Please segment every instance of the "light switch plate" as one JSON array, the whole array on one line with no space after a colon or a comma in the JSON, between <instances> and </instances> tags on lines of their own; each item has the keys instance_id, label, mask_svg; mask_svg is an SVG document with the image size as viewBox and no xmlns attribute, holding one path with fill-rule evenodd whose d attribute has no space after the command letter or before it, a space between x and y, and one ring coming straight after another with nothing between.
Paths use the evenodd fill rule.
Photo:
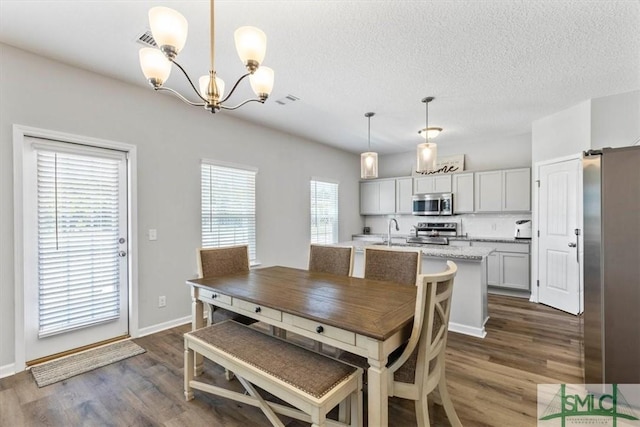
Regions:
<instances>
[{"instance_id":1,"label":"light switch plate","mask_svg":"<svg viewBox=\"0 0 640 427\"><path fill-rule=\"evenodd\" d=\"M154 241L157 240L157 230L155 229L149 229L148 232L148 238L150 241Z\"/></svg>"}]
</instances>

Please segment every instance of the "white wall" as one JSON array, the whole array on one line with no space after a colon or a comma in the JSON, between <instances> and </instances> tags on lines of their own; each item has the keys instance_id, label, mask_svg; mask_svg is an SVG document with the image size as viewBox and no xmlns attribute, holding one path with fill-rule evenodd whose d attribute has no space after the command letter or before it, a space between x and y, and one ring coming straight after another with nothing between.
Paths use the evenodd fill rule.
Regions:
<instances>
[{"instance_id":1,"label":"white wall","mask_svg":"<svg viewBox=\"0 0 640 427\"><path fill-rule=\"evenodd\" d=\"M605 147L620 147L633 145L640 140L640 90L630 92L594 99L592 101L591 144L591 149L599 149Z\"/></svg>"},{"instance_id":2,"label":"white wall","mask_svg":"<svg viewBox=\"0 0 640 427\"><path fill-rule=\"evenodd\" d=\"M532 122L532 159L533 163L571 155L589 149L591 137L591 99L562 111Z\"/></svg>"},{"instance_id":3,"label":"white wall","mask_svg":"<svg viewBox=\"0 0 640 427\"><path fill-rule=\"evenodd\" d=\"M465 169L474 171L526 167L531 167L531 134L527 133L495 140L484 140L480 138L472 144L443 143L435 140L438 145L438 156L445 156L465 154ZM398 154L379 156L379 178L391 177L410 176L416 167L416 150ZM418 136L415 144L421 143Z\"/></svg>"},{"instance_id":4,"label":"white wall","mask_svg":"<svg viewBox=\"0 0 640 427\"><path fill-rule=\"evenodd\" d=\"M537 120L532 123L532 159L534 163L575 154L590 149L599 149L605 147L618 147L634 145L640 138L640 90L588 100L549 116Z\"/></svg>"},{"instance_id":5,"label":"white wall","mask_svg":"<svg viewBox=\"0 0 640 427\"><path fill-rule=\"evenodd\" d=\"M200 188L199 165L202 158L250 165L258 168L257 185L257 254L263 265L278 264L299 267L306 266L309 240L309 179L313 176L330 178L340 182L340 227L341 241L362 229L363 221L359 215L359 156L236 119L233 112L223 112L213 116L199 109L185 105L172 97L42 58L0 43L0 235L0 371L14 362L14 265L12 125L16 124L134 144L138 151L139 301L139 328L149 327L190 315L190 297L185 281L196 273L195 251L200 241ZM148 241L145 235L150 228L158 229L158 241ZM157 309L158 295L167 295L167 308Z\"/></svg>"}]
</instances>

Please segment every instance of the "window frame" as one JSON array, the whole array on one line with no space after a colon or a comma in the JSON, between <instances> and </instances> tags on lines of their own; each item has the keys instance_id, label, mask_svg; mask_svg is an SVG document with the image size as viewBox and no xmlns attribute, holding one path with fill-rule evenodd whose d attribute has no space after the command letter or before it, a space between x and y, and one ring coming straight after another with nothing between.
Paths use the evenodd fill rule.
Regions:
<instances>
[{"instance_id":1,"label":"window frame","mask_svg":"<svg viewBox=\"0 0 640 427\"><path fill-rule=\"evenodd\" d=\"M243 244L249 244L249 256L251 265L259 264L257 257L257 224L256 191L258 169L251 166L206 159L202 159L200 171L200 190L201 194L200 203L200 217L201 221L200 234L200 243L202 247L222 247ZM221 245L218 236L218 244L213 244L210 240L215 238L205 236L206 220L211 227L215 218L229 218L231 215L226 215L216 216L213 212L213 204L212 200L214 188L212 186L213 180L209 180L208 187L205 181L205 168L209 168L208 172L210 179L214 175L213 173L217 168L221 174L226 174L232 178L234 170L239 175L234 178L241 177L245 179L252 175L252 183L249 188L251 195L251 203L249 203L249 198L245 198L242 204L245 208L250 207L249 220L252 224L249 229L246 239L225 237L226 242ZM237 197L237 191L229 190L220 196L229 200ZM228 231L232 229L219 228L218 231ZM246 191L247 187L241 190Z\"/></svg>"},{"instance_id":2,"label":"window frame","mask_svg":"<svg viewBox=\"0 0 640 427\"><path fill-rule=\"evenodd\" d=\"M309 182L310 218L310 225L309 229L310 235L310 244L334 244L339 242L339 182L332 179L317 177L311 177ZM319 183L322 186L329 186L334 187L332 190L332 196L334 205L329 209L334 211L323 215L331 219L331 235L332 239L319 239L320 236L326 236L330 233L319 233L317 224L314 231L314 226L318 220L318 201L317 192Z\"/></svg>"}]
</instances>

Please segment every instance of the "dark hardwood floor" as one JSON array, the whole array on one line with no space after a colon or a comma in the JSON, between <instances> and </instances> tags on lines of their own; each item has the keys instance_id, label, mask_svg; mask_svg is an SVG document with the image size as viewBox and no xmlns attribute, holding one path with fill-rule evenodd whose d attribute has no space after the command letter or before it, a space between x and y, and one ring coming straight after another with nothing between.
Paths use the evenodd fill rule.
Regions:
<instances>
[{"instance_id":1,"label":"dark hardwood floor","mask_svg":"<svg viewBox=\"0 0 640 427\"><path fill-rule=\"evenodd\" d=\"M243 426L269 426L259 409L196 391L196 399L186 403L183 394L183 333L191 327L185 325L135 340L148 352L44 388L38 388L29 372L23 372L0 380L0 426ZM491 295L489 299L489 319L486 339L477 339L450 332L447 353L447 370L449 390L459 416L465 426L536 426L536 384L541 383L582 383L581 335L579 318L520 299ZM413 403L391 397L389 412L390 426L416 426ZM221 368L207 362L205 369L207 378L212 382L237 390L243 389L236 380L227 383ZM433 426L449 425L442 407L432 405ZM288 422L289 427L305 425L298 422Z\"/></svg>"}]
</instances>

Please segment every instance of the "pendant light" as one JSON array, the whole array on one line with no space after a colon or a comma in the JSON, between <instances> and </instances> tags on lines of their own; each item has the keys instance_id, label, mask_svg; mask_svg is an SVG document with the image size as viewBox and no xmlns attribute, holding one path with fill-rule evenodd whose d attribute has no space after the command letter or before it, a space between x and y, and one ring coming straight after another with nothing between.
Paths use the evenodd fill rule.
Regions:
<instances>
[{"instance_id":1,"label":"pendant light","mask_svg":"<svg viewBox=\"0 0 640 427\"><path fill-rule=\"evenodd\" d=\"M430 142L430 138L435 138L442 130L442 128L436 127L428 127L428 104L435 99L432 97L426 97L421 100L426 105L426 111L425 128L417 132L422 135L426 140L424 143L418 144L417 149L417 167L416 171L419 173L426 173L435 169L437 158L437 144Z\"/></svg>"},{"instance_id":2,"label":"pendant light","mask_svg":"<svg viewBox=\"0 0 640 427\"><path fill-rule=\"evenodd\" d=\"M370 124L371 117L376 114L373 112L368 112L364 114L368 119L368 151L361 154L361 179L372 179L378 177L378 154L371 151Z\"/></svg>"}]
</instances>

